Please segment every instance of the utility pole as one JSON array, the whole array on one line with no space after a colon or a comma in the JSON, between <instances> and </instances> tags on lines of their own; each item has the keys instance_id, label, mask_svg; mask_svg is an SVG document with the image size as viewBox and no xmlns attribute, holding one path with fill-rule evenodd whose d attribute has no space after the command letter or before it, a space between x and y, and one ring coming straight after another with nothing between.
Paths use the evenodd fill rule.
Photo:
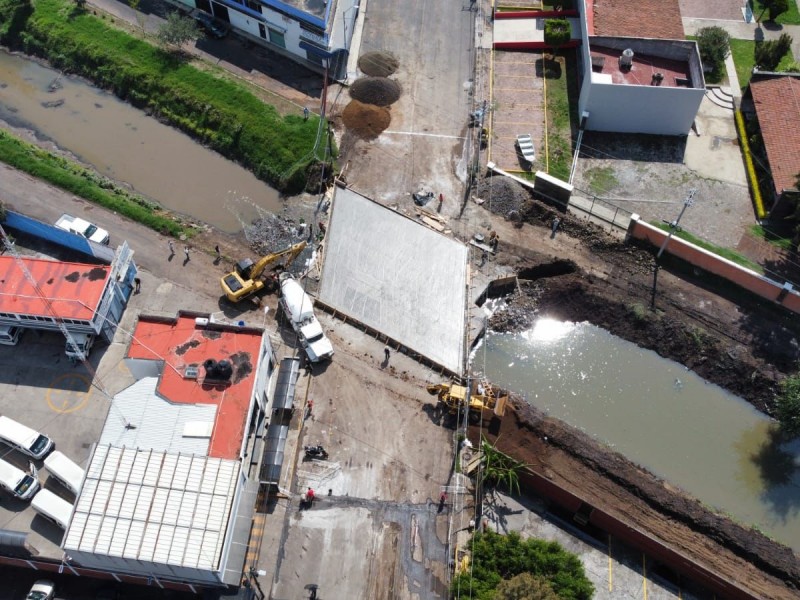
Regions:
<instances>
[{"instance_id":1,"label":"utility pole","mask_svg":"<svg viewBox=\"0 0 800 600\"><path fill-rule=\"evenodd\" d=\"M687 196L684 201L683 206L680 213L676 219L669 223L670 229L669 233L665 239L657 254L655 259L653 283L650 309L655 311L655 302L657 286L657 279L660 266L659 261L671 238L679 226L680 221L687 208L691 207L694 202L694 197L697 193L697 189L690 189Z\"/></svg>"}]
</instances>

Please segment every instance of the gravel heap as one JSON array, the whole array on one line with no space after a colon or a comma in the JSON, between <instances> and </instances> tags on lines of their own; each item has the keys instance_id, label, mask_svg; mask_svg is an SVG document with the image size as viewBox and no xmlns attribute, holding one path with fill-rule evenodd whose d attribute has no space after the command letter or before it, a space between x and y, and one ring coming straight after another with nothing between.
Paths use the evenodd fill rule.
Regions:
<instances>
[{"instance_id":1,"label":"gravel heap","mask_svg":"<svg viewBox=\"0 0 800 600\"><path fill-rule=\"evenodd\" d=\"M390 112L387 108L363 103L353 99L345 108L342 113L342 119L345 125L353 134L362 139L369 140L377 138L389 125L391 120Z\"/></svg>"},{"instance_id":2,"label":"gravel heap","mask_svg":"<svg viewBox=\"0 0 800 600\"><path fill-rule=\"evenodd\" d=\"M261 256L282 250L306 238L308 234L307 225L295 223L275 214L267 213L243 229L252 249Z\"/></svg>"},{"instance_id":3,"label":"gravel heap","mask_svg":"<svg viewBox=\"0 0 800 600\"><path fill-rule=\"evenodd\" d=\"M376 51L364 53L358 60L358 68L367 75L377 77L386 77L394 73L399 66L399 62L394 55L388 52Z\"/></svg>"},{"instance_id":4,"label":"gravel heap","mask_svg":"<svg viewBox=\"0 0 800 600\"><path fill-rule=\"evenodd\" d=\"M379 106L388 106L397 101L402 93L402 88L396 81L383 77L366 77L358 80L350 87L350 94L352 98L366 104L371 104Z\"/></svg>"},{"instance_id":5,"label":"gravel heap","mask_svg":"<svg viewBox=\"0 0 800 600\"><path fill-rule=\"evenodd\" d=\"M476 197L484 200L483 206L494 213L506 216L513 211L520 211L525 209L531 198L527 190L509 177L495 176L485 178L478 182L475 192Z\"/></svg>"}]
</instances>

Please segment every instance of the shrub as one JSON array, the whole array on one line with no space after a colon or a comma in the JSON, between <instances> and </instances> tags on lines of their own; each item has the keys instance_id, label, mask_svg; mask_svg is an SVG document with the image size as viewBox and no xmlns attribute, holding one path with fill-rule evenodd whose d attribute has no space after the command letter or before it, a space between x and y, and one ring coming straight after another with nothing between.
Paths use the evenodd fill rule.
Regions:
<instances>
[{"instance_id":1,"label":"shrub","mask_svg":"<svg viewBox=\"0 0 800 600\"><path fill-rule=\"evenodd\" d=\"M698 48L702 62L707 66L711 67L712 71L718 71L722 69L725 60L730 53L730 35L721 27L714 26L701 28L697 34L697 40Z\"/></svg>"},{"instance_id":2,"label":"shrub","mask_svg":"<svg viewBox=\"0 0 800 600\"><path fill-rule=\"evenodd\" d=\"M781 393L777 400L777 418L783 431L791 436L795 436L800 435L800 374L795 374L782 381L781 386Z\"/></svg>"},{"instance_id":3,"label":"shrub","mask_svg":"<svg viewBox=\"0 0 800 600\"><path fill-rule=\"evenodd\" d=\"M785 55L791 50L792 38L789 34L784 33L776 40L768 40L757 43L755 47L754 56L756 65L760 70L767 71L774 71Z\"/></svg>"},{"instance_id":4,"label":"shrub","mask_svg":"<svg viewBox=\"0 0 800 600\"><path fill-rule=\"evenodd\" d=\"M451 591L471 589L471 597L477 600L494 600L497 589L503 581L511 579L522 573L528 573L538 579L546 581L559 598L566 600L589 600L594 592L594 587L586 576L583 565L577 556L563 549L558 543L535 539L523 540L517 532L502 535L490 531L475 533L469 546L472 550L472 571L456 574L451 583Z\"/></svg>"}]
</instances>

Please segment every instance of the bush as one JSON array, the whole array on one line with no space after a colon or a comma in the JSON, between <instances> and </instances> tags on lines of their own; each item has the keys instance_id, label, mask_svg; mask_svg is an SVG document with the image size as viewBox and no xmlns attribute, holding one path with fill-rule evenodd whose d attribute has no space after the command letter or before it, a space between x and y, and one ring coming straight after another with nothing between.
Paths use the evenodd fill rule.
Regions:
<instances>
[{"instance_id":1,"label":"bush","mask_svg":"<svg viewBox=\"0 0 800 600\"><path fill-rule=\"evenodd\" d=\"M791 436L795 436L800 435L800 375L796 374L784 380L781 384L781 393L777 400L777 418L780 424L782 431Z\"/></svg>"},{"instance_id":2,"label":"bush","mask_svg":"<svg viewBox=\"0 0 800 600\"><path fill-rule=\"evenodd\" d=\"M721 27L714 26L700 29L697 34L697 40L698 48L702 62L707 66L711 67L712 71L716 72L721 70L727 57L730 53L730 35Z\"/></svg>"},{"instance_id":3,"label":"bush","mask_svg":"<svg viewBox=\"0 0 800 600\"><path fill-rule=\"evenodd\" d=\"M756 44L754 53L755 63L759 70L766 71L774 71L785 55L791 50L792 38L789 34L784 33L776 40L769 40L760 42Z\"/></svg>"},{"instance_id":4,"label":"bush","mask_svg":"<svg viewBox=\"0 0 800 600\"><path fill-rule=\"evenodd\" d=\"M545 19L544 40L547 45L554 48L558 48L568 43L571 38L571 24L566 18L558 18L554 19Z\"/></svg>"},{"instance_id":5,"label":"bush","mask_svg":"<svg viewBox=\"0 0 800 600\"><path fill-rule=\"evenodd\" d=\"M451 582L451 591L472 590L471 597L477 600L494 600L498 588L503 580L509 580L524 572L536 578L547 582L554 592L563 600L589 600L594 592L594 587L586 576L583 565L577 556L563 549L558 543L535 539L523 540L517 532L502 535L489 531L484 533L476 532L469 546L472 550L471 572L463 572L456 575Z\"/></svg>"}]
</instances>

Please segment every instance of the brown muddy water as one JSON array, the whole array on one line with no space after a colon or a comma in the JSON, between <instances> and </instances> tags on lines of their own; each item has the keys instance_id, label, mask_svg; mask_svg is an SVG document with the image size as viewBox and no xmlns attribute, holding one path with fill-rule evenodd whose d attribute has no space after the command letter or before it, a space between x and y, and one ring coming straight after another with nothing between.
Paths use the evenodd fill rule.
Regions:
<instances>
[{"instance_id":1,"label":"brown muddy water","mask_svg":"<svg viewBox=\"0 0 800 600\"><path fill-rule=\"evenodd\" d=\"M483 343L473 354L473 368L486 374L494 383L522 394L530 404L584 431L674 485L745 524L754 525L772 538L800 551L800 439L788 444L773 442L774 423L743 400L706 381L680 365L634 345L588 323L577 324L540 319L533 329L516 334L487 333Z\"/></svg>"},{"instance_id":2,"label":"brown muddy water","mask_svg":"<svg viewBox=\"0 0 800 600\"><path fill-rule=\"evenodd\" d=\"M29 59L0 51L0 118L16 126L31 129L40 137L48 139L111 179L128 184L135 191L154 200L166 208L205 222L227 232L236 232L259 215L259 209L275 213L282 208L278 193L245 169L198 144L189 137L108 94L74 78L66 77Z\"/></svg>"}]
</instances>

